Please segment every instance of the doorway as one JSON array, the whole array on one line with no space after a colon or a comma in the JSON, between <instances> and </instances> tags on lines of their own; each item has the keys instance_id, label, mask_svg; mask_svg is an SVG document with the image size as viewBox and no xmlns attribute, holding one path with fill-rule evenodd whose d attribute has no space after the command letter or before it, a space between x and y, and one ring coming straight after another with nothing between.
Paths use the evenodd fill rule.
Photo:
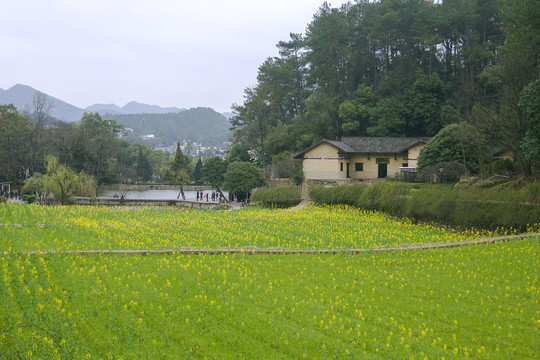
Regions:
<instances>
[{"instance_id":1,"label":"doorway","mask_svg":"<svg viewBox=\"0 0 540 360\"><path fill-rule=\"evenodd\" d=\"M378 178L386 178L387 176L387 164L378 164Z\"/></svg>"}]
</instances>

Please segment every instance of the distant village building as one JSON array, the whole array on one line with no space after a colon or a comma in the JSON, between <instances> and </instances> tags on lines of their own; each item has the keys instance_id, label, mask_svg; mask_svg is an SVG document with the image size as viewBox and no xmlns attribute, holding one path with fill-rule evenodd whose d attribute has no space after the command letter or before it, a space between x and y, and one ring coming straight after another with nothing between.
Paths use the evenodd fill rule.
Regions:
<instances>
[{"instance_id":1,"label":"distant village building","mask_svg":"<svg viewBox=\"0 0 540 360\"><path fill-rule=\"evenodd\" d=\"M174 154L176 151L176 146L157 146L159 147L154 147L155 150L162 151L168 153Z\"/></svg>"},{"instance_id":2,"label":"distant village building","mask_svg":"<svg viewBox=\"0 0 540 360\"><path fill-rule=\"evenodd\" d=\"M222 145L221 149L224 149L222 150L227 151L231 149L232 147L232 142L230 141L225 141L227 142L223 142Z\"/></svg>"},{"instance_id":3,"label":"distant village building","mask_svg":"<svg viewBox=\"0 0 540 360\"><path fill-rule=\"evenodd\" d=\"M420 151L430 138L380 137L344 137L340 141L324 140L295 155L295 159L302 159L305 183L343 183L350 182L356 179L365 181L397 177L403 172L416 171L417 161Z\"/></svg>"}]
</instances>

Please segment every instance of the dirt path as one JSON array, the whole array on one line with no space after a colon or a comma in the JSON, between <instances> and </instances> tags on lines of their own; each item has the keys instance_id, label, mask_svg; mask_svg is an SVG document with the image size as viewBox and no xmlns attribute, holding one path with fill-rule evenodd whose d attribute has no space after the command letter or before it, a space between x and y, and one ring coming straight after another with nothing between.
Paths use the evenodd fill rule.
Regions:
<instances>
[{"instance_id":1,"label":"dirt path","mask_svg":"<svg viewBox=\"0 0 540 360\"><path fill-rule=\"evenodd\" d=\"M310 200L302 200L297 206L293 207L290 208L283 211L285 213L291 212L299 210L312 203L312 201Z\"/></svg>"},{"instance_id":2,"label":"dirt path","mask_svg":"<svg viewBox=\"0 0 540 360\"><path fill-rule=\"evenodd\" d=\"M524 239L526 238L540 236L540 233L529 233L527 234L502 236L500 237L493 237L476 240L459 242L400 244L393 247L385 246L372 248L354 249L291 249L279 247L271 248L260 248L253 246L230 248L204 248L185 247L160 249L120 250L41 250L21 251L3 252L2 255L7 255L16 253L33 254L136 254L140 255L155 254L263 254L278 254L282 255L299 254L336 254L349 253L388 252L445 248L450 248L471 245L478 245L499 242Z\"/></svg>"}]
</instances>

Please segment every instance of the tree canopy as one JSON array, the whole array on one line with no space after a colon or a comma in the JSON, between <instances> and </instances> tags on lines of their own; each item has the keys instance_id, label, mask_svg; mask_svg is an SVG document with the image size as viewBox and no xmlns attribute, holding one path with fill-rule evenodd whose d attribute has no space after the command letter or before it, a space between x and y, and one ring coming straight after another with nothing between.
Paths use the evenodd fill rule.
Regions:
<instances>
[{"instance_id":1,"label":"tree canopy","mask_svg":"<svg viewBox=\"0 0 540 360\"><path fill-rule=\"evenodd\" d=\"M521 149L526 160L527 161L538 166L540 161L540 78L533 81L522 91L518 105L520 110L528 124L528 129L521 143Z\"/></svg>"},{"instance_id":2,"label":"tree canopy","mask_svg":"<svg viewBox=\"0 0 540 360\"><path fill-rule=\"evenodd\" d=\"M435 2L420 0L382 0L377 2L359 1L332 8L329 3L324 3L307 26L305 34L290 34L290 39L278 42L279 55L267 58L259 68L256 84L246 89L243 104L233 104L235 116L231 121L235 145L249 150L257 163L265 167L279 154L294 154L324 139L338 139L343 136L433 136L450 123L467 122L473 126L469 130L488 140L484 145L503 147L520 163L524 173L531 174L531 159L536 129L530 117L526 117L518 105L522 91L538 77L540 3L530 0L500 1L496 0L446 1Z\"/></svg>"},{"instance_id":3,"label":"tree canopy","mask_svg":"<svg viewBox=\"0 0 540 360\"><path fill-rule=\"evenodd\" d=\"M31 136L34 125L29 117L25 116L19 114L13 105L0 105L0 182L22 180L25 175L25 169L30 168L31 154L31 144L28 140Z\"/></svg>"},{"instance_id":4,"label":"tree canopy","mask_svg":"<svg viewBox=\"0 0 540 360\"><path fill-rule=\"evenodd\" d=\"M233 162L228 166L227 171L224 175L224 179L223 188L231 193L246 195L252 191L255 188L265 185L266 181L260 170L256 166L249 162Z\"/></svg>"},{"instance_id":5,"label":"tree canopy","mask_svg":"<svg viewBox=\"0 0 540 360\"><path fill-rule=\"evenodd\" d=\"M477 174L480 170L478 166L479 162L479 157L478 150L473 140L469 138L468 133L471 127L466 124L452 124L445 127L424 146L420 152L418 160L418 165L419 169L437 164L443 162L458 162L464 165L466 170L473 174Z\"/></svg>"},{"instance_id":6,"label":"tree canopy","mask_svg":"<svg viewBox=\"0 0 540 360\"><path fill-rule=\"evenodd\" d=\"M12 181L18 188L28 176L46 172L46 155L54 155L60 163L78 172L82 171L94 177L99 184L120 182L131 183L139 181L162 180L169 165L169 155L161 151L154 150L148 145L130 143L122 137L125 132L124 128L111 119L103 119L98 113L85 113L80 122L70 123L56 121L45 113L46 107L37 100L36 109L23 111L29 115L22 114L12 105L0 105L0 181Z\"/></svg>"},{"instance_id":7,"label":"tree canopy","mask_svg":"<svg viewBox=\"0 0 540 360\"><path fill-rule=\"evenodd\" d=\"M170 172L167 173L166 180L168 182L171 184L176 184L180 185L180 191L178 197L182 196L182 199L185 200L185 195L182 187L191 181L191 172L192 174L191 165L192 165L190 156L182 153L181 148L178 141L176 152L171 163Z\"/></svg>"},{"instance_id":8,"label":"tree canopy","mask_svg":"<svg viewBox=\"0 0 540 360\"><path fill-rule=\"evenodd\" d=\"M202 173L201 171L203 164L201 158L199 157L193 169L192 175L193 181L194 179L195 184L201 184L202 177Z\"/></svg>"},{"instance_id":9,"label":"tree canopy","mask_svg":"<svg viewBox=\"0 0 540 360\"><path fill-rule=\"evenodd\" d=\"M201 168L201 180L205 183L210 185L214 187L221 187L225 179L224 176L227 170L228 166L228 162L223 160L219 157L214 157L206 160Z\"/></svg>"},{"instance_id":10,"label":"tree canopy","mask_svg":"<svg viewBox=\"0 0 540 360\"><path fill-rule=\"evenodd\" d=\"M49 154L45 159L46 165L46 174L43 175L39 173L35 174L27 180L23 189L25 191L41 194L43 199L47 199L47 194L52 194L57 202L63 205L71 203L74 195L85 196L89 197L95 200L97 196L97 182L93 177L88 175L83 171L78 173L66 166L59 163L59 159Z\"/></svg>"},{"instance_id":11,"label":"tree canopy","mask_svg":"<svg viewBox=\"0 0 540 360\"><path fill-rule=\"evenodd\" d=\"M225 174L228 168L228 162L219 157L208 158L204 163L201 168L201 180L205 183L210 185L215 188L222 195L221 187L225 180Z\"/></svg>"}]
</instances>

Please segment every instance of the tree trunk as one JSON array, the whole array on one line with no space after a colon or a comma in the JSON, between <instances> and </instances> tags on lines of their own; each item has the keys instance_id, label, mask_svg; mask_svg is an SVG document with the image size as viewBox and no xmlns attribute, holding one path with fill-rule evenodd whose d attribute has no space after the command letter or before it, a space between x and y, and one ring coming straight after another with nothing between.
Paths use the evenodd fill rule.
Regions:
<instances>
[{"instance_id":1,"label":"tree trunk","mask_svg":"<svg viewBox=\"0 0 540 360\"><path fill-rule=\"evenodd\" d=\"M186 200L183 188L183 185L180 186L180 191L177 197L177 199L181 198L179 197L182 196L182 200Z\"/></svg>"},{"instance_id":2,"label":"tree trunk","mask_svg":"<svg viewBox=\"0 0 540 360\"><path fill-rule=\"evenodd\" d=\"M222 191L219 186L216 186L216 188L219 193L222 197L227 204L229 202L227 197L222 193Z\"/></svg>"},{"instance_id":3,"label":"tree trunk","mask_svg":"<svg viewBox=\"0 0 540 360\"><path fill-rule=\"evenodd\" d=\"M386 77L388 73L389 57L388 52L389 50L387 46L386 45L386 40L383 41L384 57L384 73L385 77Z\"/></svg>"},{"instance_id":4,"label":"tree trunk","mask_svg":"<svg viewBox=\"0 0 540 360\"><path fill-rule=\"evenodd\" d=\"M261 165L264 170L266 165L265 162L264 145L264 139L265 137L262 131L260 133L260 138L261 154L260 152L261 158Z\"/></svg>"}]
</instances>

